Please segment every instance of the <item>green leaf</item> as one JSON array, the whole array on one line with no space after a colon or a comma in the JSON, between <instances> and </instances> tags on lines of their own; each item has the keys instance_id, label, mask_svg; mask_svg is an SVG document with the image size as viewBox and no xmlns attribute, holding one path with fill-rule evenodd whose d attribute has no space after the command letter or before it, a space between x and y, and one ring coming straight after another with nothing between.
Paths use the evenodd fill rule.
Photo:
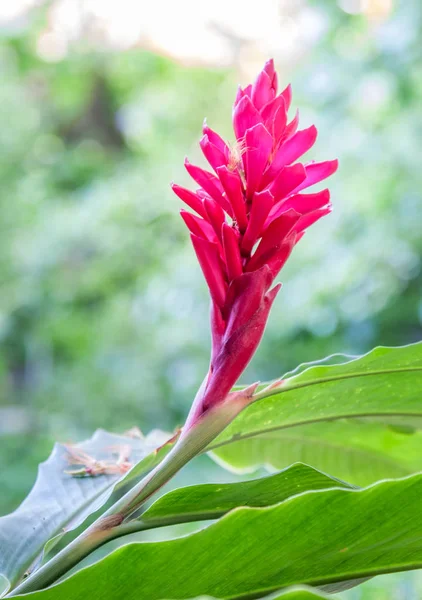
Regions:
<instances>
[{"instance_id":1,"label":"green leaf","mask_svg":"<svg viewBox=\"0 0 422 600\"><path fill-rule=\"evenodd\" d=\"M285 380L280 388L261 392L262 398L245 409L208 448L220 460L237 468L250 469L263 463L279 467L298 460L308 462L341 478L360 484L382 477L403 475L421 467L418 457L422 450L420 434L405 442L397 428L410 422L421 424L422 408L422 342L398 348L377 348L365 355L342 364L312 366L303 370L299 366L298 374ZM374 420L378 426L368 430L374 434L374 441L366 443L358 431L365 426L360 423L347 429L346 425L329 428L325 422L336 420L356 420L356 418ZM397 436L389 435L393 431L389 423L395 424ZM365 465L366 460L374 460L374 466ZM282 431L297 426L297 432ZM402 450L401 446L409 448L409 456ZM324 424L319 428L310 424Z\"/></svg>"},{"instance_id":2,"label":"green leaf","mask_svg":"<svg viewBox=\"0 0 422 600\"><path fill-rule=\"evenodd\" d=\"M332 600L336 600L336 597L326 595L321 593L306 586L296 586L296 587L274 595L268 596L262 600L277 600L281 599L286 600L316 600L321 599Z\"/></svg>"},{"instance_id":3,"label":"green leaf","mask_svg":"<svg viewBox=\"0 0 422 600\"><path fill-rule=\"evenodd\" d=\"M311 464L317 468L333 474L334 476L361 486L367 485L381 479L402 477L419 470L421 466L422 448L422 432L418 431L409 432L386 425L354 419L319 423L315 423L292 428L276 430L226 445L218 448L213 457L218 463L230 470L237 472L251 472L262 466L270 470L279 470L298 460Z\"/></svg>"},{"instance_id":4,"label":"green leaf","mask_svg":"<svg viewBox=\"0 0 422 600\"><path fill-rule=\"evenodd\" d=\"M336 600L336 597L331 595L329 596L319 591L307 586L295 586L279 593L272 594L261 598L260 600L313 600ZM218 600L209 596L201 596L191 600Z\"/></svg>"},{"instance_id":5,"label":"green leaf","mask_svg":"<svg viewBox=\"0 0 422 600\"><path fill-rule=\"evenodd\" d=\"M263 507L278 503L292 496L311 490L317 490L338 487L350 488L349 484L342 482L306 465L298 463L274 475L248 481L224 484L210 484L194 485L173 490L160 498L145 511L140 518L143 524L149 527L202 520L216 519L233 509L242 506Z\"/></svg>"},{"instance_id":6,"label":"green leaf","mask_svg":"<svg viewBox=\"0 0 422 600\"><path fill-rule=\"evenodd\" d=\"M54 538L47 548L47 552L63 535L64 530L74 530L92 513L99 509L110 497L113 491L122 491L130 480L138 477L149 468L156 459L157 454L154 450L159 443L163 443L165 434L155 431L143 439L109 433L99 429L91 438L72 447L76 450L82 451L98 460L115 460L114 451L119 448L130 454L130 460L138 461L136 466L124 476L118 475L100 475L93 477L75 477L65 471L77 469L77 465L69 465L69 451L67 447L56 444L50 457L39 466L37 479L30 493L18 509L9 515L0 518L0 574L13 586L28 570L33 571L40 561L44 546L50 539Z\"/></svg>"},{"instance_id":7,"label":"green leaf","mask_svg":"<svg viewBox=\"0 0 422 600\"><path fill-rule=\"evenodd\" d=\"M136 600L141 596L150 600L192 598L199 595L209 595L224 599L259 597L292 585L318 586L345 582L384 573L422 568L422 474L400 480L382 482L363 490L332 489L301 494L269 508L238 508L208 527L189 536L163 542L128 544L92 566L80 571L58 585L31 595L34 600L78 600L82 597Z\"/></svg>"}]
</instances>

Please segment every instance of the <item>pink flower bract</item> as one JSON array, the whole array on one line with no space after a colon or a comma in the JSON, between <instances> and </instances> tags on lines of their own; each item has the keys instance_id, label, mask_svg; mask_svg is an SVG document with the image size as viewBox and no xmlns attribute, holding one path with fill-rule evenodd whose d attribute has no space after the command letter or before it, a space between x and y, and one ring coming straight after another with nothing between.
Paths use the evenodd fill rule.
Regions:
<instances>
[{"instance_id":1,"label":"pink flower bract","mask_svg":"<svg viewBox=\"0 0 422 600\"><path fill-rule=\"evenodd\" d=\"M291 102L290 85L277 95L277 77L273 62L269 60L252 85L238 90L233 109L233 125L235 141L232 147L205 123L200 147L213 172L201 168L185 161L186 169L199 188L194 192L177 185L172 186L175 193L193 212L182 210L181 214L190 232L193 246L210 291L212 306L212 352L210 370L195 402L197 415L224 399L248 363L260 342L272 303L280 286L270 289L275 278L287 260L293 248L303 235L306 228L331 211L329 189L303 194L305 189L327 178L337 170L337 160L301 163L296 161L312 147L317 137L315 125L299 131L298 113L289 121L288 114Z\"/></svg>"}]
</instances>

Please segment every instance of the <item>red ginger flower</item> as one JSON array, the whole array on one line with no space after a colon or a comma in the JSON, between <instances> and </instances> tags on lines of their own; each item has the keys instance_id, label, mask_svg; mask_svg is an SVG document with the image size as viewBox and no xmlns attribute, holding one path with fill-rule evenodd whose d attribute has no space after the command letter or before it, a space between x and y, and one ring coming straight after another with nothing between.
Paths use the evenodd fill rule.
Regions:
<instances>
[{"instance_id":1,"label":"red ginger flower","mask_svg":"<svg viewBox=\"0 0 422 600\"><path fill-rule=\"evenodd\" d=\"M205 123L200 146L214 173L185 161L186 170L200 187L195 193L175 184L172 189L196 214L182 210L181 214L191 233L192 242L211 294L212 306L212 352L210 370L196 398L190 420L194 420L211 406L223 401L253 355L262 337L271 305L279 289L280 283L270 290L273 281L287 260L294 246L304 234L305 229L331 210L329 190L305 194L301 191L331 176L337 169L337 160L305 163L295 162L314 145L317 134L315 126L298 131L298 113L289 123L287 114L291 103L291 85L277 95L277 74L271 59L265 65L253 84L238 90L233 109L233 124L236 141L232 148Z\"/></svg>"}]
</instances>

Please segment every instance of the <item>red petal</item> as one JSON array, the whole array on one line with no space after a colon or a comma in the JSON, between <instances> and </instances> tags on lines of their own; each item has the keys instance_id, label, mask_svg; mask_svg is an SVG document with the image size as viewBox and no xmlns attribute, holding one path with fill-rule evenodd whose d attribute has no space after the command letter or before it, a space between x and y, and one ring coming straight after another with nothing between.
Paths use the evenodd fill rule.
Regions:
<instances>
[{"instance_id":1,"label":"red petal","mask_svg":"<svg viewBox=\"0 0 422 600\"><path fill-rule=\"evenodd\" d=\"M237 92L234 103L233 108L234 109L243 97L247 96L247 97L251 98L252 85L248 85L245 89L242 89L241 86L238 86Z\"/></svg>"},{"instance_id":2,"label":"red petal","mask_svg":"<svg viewBox=\"0 0 422 600\"><path fill-rule=\"evenodd\" d=\"M248 272L260 268L278 252L285 241L286 237L302 216L293 210L289 210L273 221L265 231L259 244L256 250L251 258L248 262L245 270Z\"/></svg>"},{"instance_id":3,"label":"red petal","mask_svg":"<svg viewBox=\"0 0 422 600\"><path fill-rule=\"evenodd\" d=\"M190 231L197 236L202 238L207 239L213 242L217 241L216 235L214 231L212 226L205 220L182 209L180 212L182 218Z\"/></svg>"},{"instance_id":4,"label":"red petal","mask_svg":"<svg viewBox=\"0 0 422 600\"><path fill-rule=\"evenodd\" d=\"M247 96L244 96L235 107L233 113L233 124L234 130L237 140L243 140L246 130L263 121L260 114Z\"/></svg>"},{"instance_id":5,"label":"red petal","mask_svg":"<svg viewBox=\"0 0 422 600\"><path fill-rule=\"evenodd\" d=\"M266 266L253 272L243 274L233 281L229 288L226 307L229 313L225 337L226 339L233 335L239 329L244 328L245 325L262 305L263 299L267 291L272 279L270 269Z\"/></svg>"},{"instance_id":6,"label":"red petal","mask_svg":"<svg viewBox=\"0 0 422 600\"><path fill-rule=\"evenodd\" d=\"M218 178L211 173L197 166L193 165L185 158L185 167L193 179L221 206L232 217L231 206L223 196L223 188Z\"/></svg>"},{"instance_id":7,"label":"red petal","mask_svg":"<svg viewBox=\"0 0 422 600\"><path fill-rule=\"evenodd\" d=\"M252 201L252 206L248 226L247 228L241 244L241 249L244 254L248 254L251 252L256 241L260 236L267 217L273 205L273 195L267 190L255 194Z\"/></svg>"},{"instance_id":8,"label":"red petal","mask_svg":"<svg viewBox=\"0 0 422 600\"><path fill-rule=\"evenodd\" d=\"M252 84L250 84L244 88L244 93L247 97L251 98L252 92Z\"/></svg>"},{"instance_id":9,"label":"red petal","mask_svg":"<svg viewBox=\"0 0 422 600\"><path fill-rule=\"evenodd\" d=\"M210 317L211 323L212 347L211 354L211 362L213 362L216 356L220 352L221 344L222 340L226 326L226 324L222 316L222 312L219 306L212 300L211 303L211 313Z\"/></svg>"},{"instance_id":10,"label":"red petal","mask_svg":"<svg viewBox=\"0 0 422 600\"><path fill-rule=\"evenodd\" d=\"M243 90L239 84L237 91L233 107L234 109L236 106L244 96L244 94Z\"/></svg>"},{"instance_id":11,"label":"red petal","mask_svg":"<svg viewBox=\"0 0 422 600\"><path fill-rule=\"evenodd\" d=\"M220 241L221 239L221 231L222 225L225 221L225 217L223 209L217 204L214 200L205 198L204 201L204 207L206 211L209 221L217 236Z\"/></svg>"},{"instance_id":12,"label":"red petal","mask_svg":"<svg viewBox=\"0 0 422 600\"><path fill-rule=\"evenodd\" d=\"M297 238L296 233L294 232L288 236L285 241L277 252L271 257L267 263L270 268L273 277L276 277L279 272L286 262L290 255L296 242Z\"/></svg>"},{"instance_id":13,"label":"red petal","mask_svg":"<svg viewBox=\"0 0 422 600\"><path fill-rule=\"evenodd\" d=\"M245 152L243 158L245 167L247 186L247 197L251 198L259 185L270 155L273 143L272 137L263 124L261 123L247 130L245 136Z\"/></svg>"},{"instance_id":14,"label":"red petal","mask_svg":"<svg viewBox=\"0 0 422 600\"><path fill-rule=\"evenodd\" d=\"M264 124L274 139L274 149L278 147L279 142L283 139L285 132L287 120L287 114L284 97L280 95L270 102L262 109L261 114L264 120Z\"/></svg>"},{"instance_id":15,"label":"red petal","mask_svg":"<svg viewBox=\"0 0 422 600\"><path fill-rule=\"evenodd\" d=\"M327 178L337 171L338 165L338 159L335 160L322 162L320 163L312 163L308 165L305 165L306 175L306 179L296 188L295 188L294 192L298 192L301 190L311 186Z\"/></svg>"},{"instance_id":16,"label":"red petal","mask_svg":"<svg viewBox=\"0 0 422 600\"><path fill-rule=\"evenodd\" d=\"M285 102L286 110L287 112L289 109L291 104L292 96L292 91L290 83L281 93L280 95L283 96Z\"/></svg>"},{"instance_id":17,"label":"red petal","mask_svg":"<svg viewBox=\"0 0 422 600\"><path fill-rule=\"evenodd\" d=\"M229 282L242 274L242 263L239 248L238 237L233 228L226 223L222 224L222 232L223 244L225 260Z\"/></svg>"},{"instance_id":18,"label":"red petal","mask_svg":"<svg viewBox=\"0 0 422 600\"><path fill-rule=\"evenodd\" d=\"M270 122L273 120L276 114L280 108L283 108L286 115L286 123L287 121L287 114L285 106L285 101L283 96L279 95L271 101L264 106L261 111L261 115L267 128L270 130L271 128Z\"/></svg>"},{"instance_id":19,"label":"red petal","mask_svg":"<svg viewBox=\"0 0 422 600\"><path fill-rule=\"evenodd\" d=\"M284 210L293 209L303 215L318 209L322 208L328 204L330 199L330 194L328 188L319 192L311 194L299 194L291 196L282 203L282 207Z\"/></svg>"},{"instance_id":20,"label":"red petal","mask_svg":"<svg viewBox=\"0 0 422 600\"><path fill-rule=\"evenodd\" d=\"M300 185L306 179L306 172L304 167L300 162L291 166L285 166L278 174L269 187L270 191L274 197L276 203L280 200L284 198Z\"/></svg>"},{"instance_id":21,"label":"red petal","mask_svg":"<svg viewBox=\"0 0 422 600\"><path fill-rule=\"evenodd\" d=\"M234 216L241 232L245 231L248 223L242 186L240 178L237 172L230 171L225 165L217 169L217 173L219 177L228 199L232 207Z\"/></svg>"},{"instance_id":22,"label":"red petal","mask_svg":"<svg viewBox=\"0 0 422 600\"><path fill-rule=\"evenodd\" d=\"M222 307L225 301L227 290L227 284L225 283L217 246L214 244L195 235L191 234L192 243L212 297L218 306Z\"/></svg>"},{"instance_id":23,"label":"red petal","mask_svg":"<svg viewBox=\"0 0 422 600\"><path fill-rule=\"evenodd\" d=\"M217 146L210 142L208 135L204 135L200 140L199 144L205 157L215 171L219 166L226 165L228 161L224 153Z\"/></svg>"},{"instance_id":24,"label":"red petal","mask_svg":"<svg viewBox=\"0 0 422 600\"><path fill-rule=\"evenodd\" d=\"M205 217L205 212L201 201L195 193L191 191L176 184L171 184L172 189L180 199L184 202L193 210L203 217Z\"/></svg>"},{"instance_id":25,"label":"red petal","mask_svg":"<svg viewBox=\"0 0 422 600\"><path fill-rule=\"evenodd\" d=\"M274 98L274 92L272 88L272 81L268 75L265 70L260 72L253 85L252 89L251 100L255 107L259 110L273 98Z\"/></svg>"},{"instance_id":26,"label":"red petal","mask_svg":"<svg viewBox=\"0 0 422 600\"><path fill-rule=\"evenodd\" d=\"M228 159L229 153L229 147L221 137L215 131L210 128L204 119L203 128L203 134L208 136L209 141L216 146Z\"/></svg>"},{"instance_id":27,"label":"red petal","mask_svg":"<svg viewBox=\"0 0 422 600\"><path fill-rule=\"evenodd\" d=\"M306 152L314 145L317 135L317 128L313 125L308 128L297 132L290 138L282 144L277 152L271 165L271 170L277 170L284 166L293 162L303 155Z\"/></svg>"},{"instance_id":28,"label":"red petal","mask_svg":"<svg viewBox=\"0 0 422 600\"><path fill-rule=\"evenodd\" d=\"M285 134L286 129L287 117L287 113L284 106L280 106L277 111L275 115L273 120L271 132L273 136L274 140L274 147L277 148L280 142L283 138Z\"/></svg>"},{"instance_id":29,"label":"red petal","mask_svg":"<svg viewBox=\"0 0 422 600\"><path fill-rule=\"evenodd\" d=\"M299 123L299 111L297 111L294 118L293 119L286 127L283 137L284 141L290 138L297 130Z\"/></svg>"},{"instance_id":30,"label":"red petal","mask_svg":"<svg viewBox=\"0 0 422 600\"><path fill-rule=\"evenodd\" d=\"M270 79L271 83L271 86L275 95L277 91L277 74L274 67L274 62L272 58L265 63L264 70L267 74Z\"/></svg>"},{"instance_id":31,"label":"red petal","mask_svg":"<svg viewBox=\"0 0 422 600\"><path fill-rule=\"evenodd\" d=\"M297 232L301 232L313 224L321 218L331 212L331 205L328 207L316 210L305 215L303 215L296 225L294 229Z\"/></svg>"},{"instance_id":32,"label":"red petal","mask_svg":"<svg viewBox=\"0 0 422 600\"><path fill-rule=\"evenodd\" d=\"M270 76L269 77L271 81L275 73L274 61L272 58L267 61L266 62L264 66L263 71L265 71L268 76Z\"/></svg>"},{"instance_id":33,"label":"red petal","mask_svg":"<svg viewBox=\"0 0 422 600\"><path fill-rule=\"evenodd\" d=\"M281 145L276 153L274 158L263 177L262 184L264 186L268 185L277 175L280 170L286 165L290 164L310 149L315 142L317 134L316 126L312 126L304 130L298 132L288 140Z\"/></svg>"}]
</instances>

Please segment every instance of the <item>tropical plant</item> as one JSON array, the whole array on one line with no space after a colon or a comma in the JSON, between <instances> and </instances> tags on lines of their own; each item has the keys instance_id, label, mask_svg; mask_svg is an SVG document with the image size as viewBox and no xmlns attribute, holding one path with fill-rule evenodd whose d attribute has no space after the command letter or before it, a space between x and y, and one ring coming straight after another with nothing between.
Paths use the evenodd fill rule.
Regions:
<instances>
[{"instance_id":1,"label":"tropical plant","mask_svg":"<svg viewBox=\"0 0 422 600\"><path fill-rule=\"evenodd\" d=\"M200 146L214 173L186 162L187 171L201 188L194 192L174 184L173 190L194 212L181 211L210 292L212 344L210 366L183 427L172 436L156 431L145 437L136 429L121 436L99 430L89 441L73 446L57 445L49 459L40 466L38 478L29 496L14 513L0 519L0 567L6 598L32 592L33 598L70 600L85 597L109 598L186 599L205 595L223 599L271 598L313 599L354 586L375 575L422 567L422 518L420 512L422 476L418 474L422 437L415 426L422 415L422 344L396 348L377 348L362 357L332 356L315 364L306 364L272 382L234 387L257 349L280 284L270 287L308 226L330 212L329 191L301 193L336 172L337 161L296 163L315 144L316 127L298 130L298 115L289 121L290 86L277 95L277 73L269 60L253 84L238 90L233 111L235 142L231 147L205 123ZM225 484L199 483L156 495L182 467L204 452L225 468L250 472L263 465L275 472L260 478ZM163 527L190 526L198 529L182 537L162 541L127 543L128 536ZM106 556L85 569L85 559L102 546ZM120 548L111 552L110 541L119 539Z\"/></svg>"}]
</instances>

